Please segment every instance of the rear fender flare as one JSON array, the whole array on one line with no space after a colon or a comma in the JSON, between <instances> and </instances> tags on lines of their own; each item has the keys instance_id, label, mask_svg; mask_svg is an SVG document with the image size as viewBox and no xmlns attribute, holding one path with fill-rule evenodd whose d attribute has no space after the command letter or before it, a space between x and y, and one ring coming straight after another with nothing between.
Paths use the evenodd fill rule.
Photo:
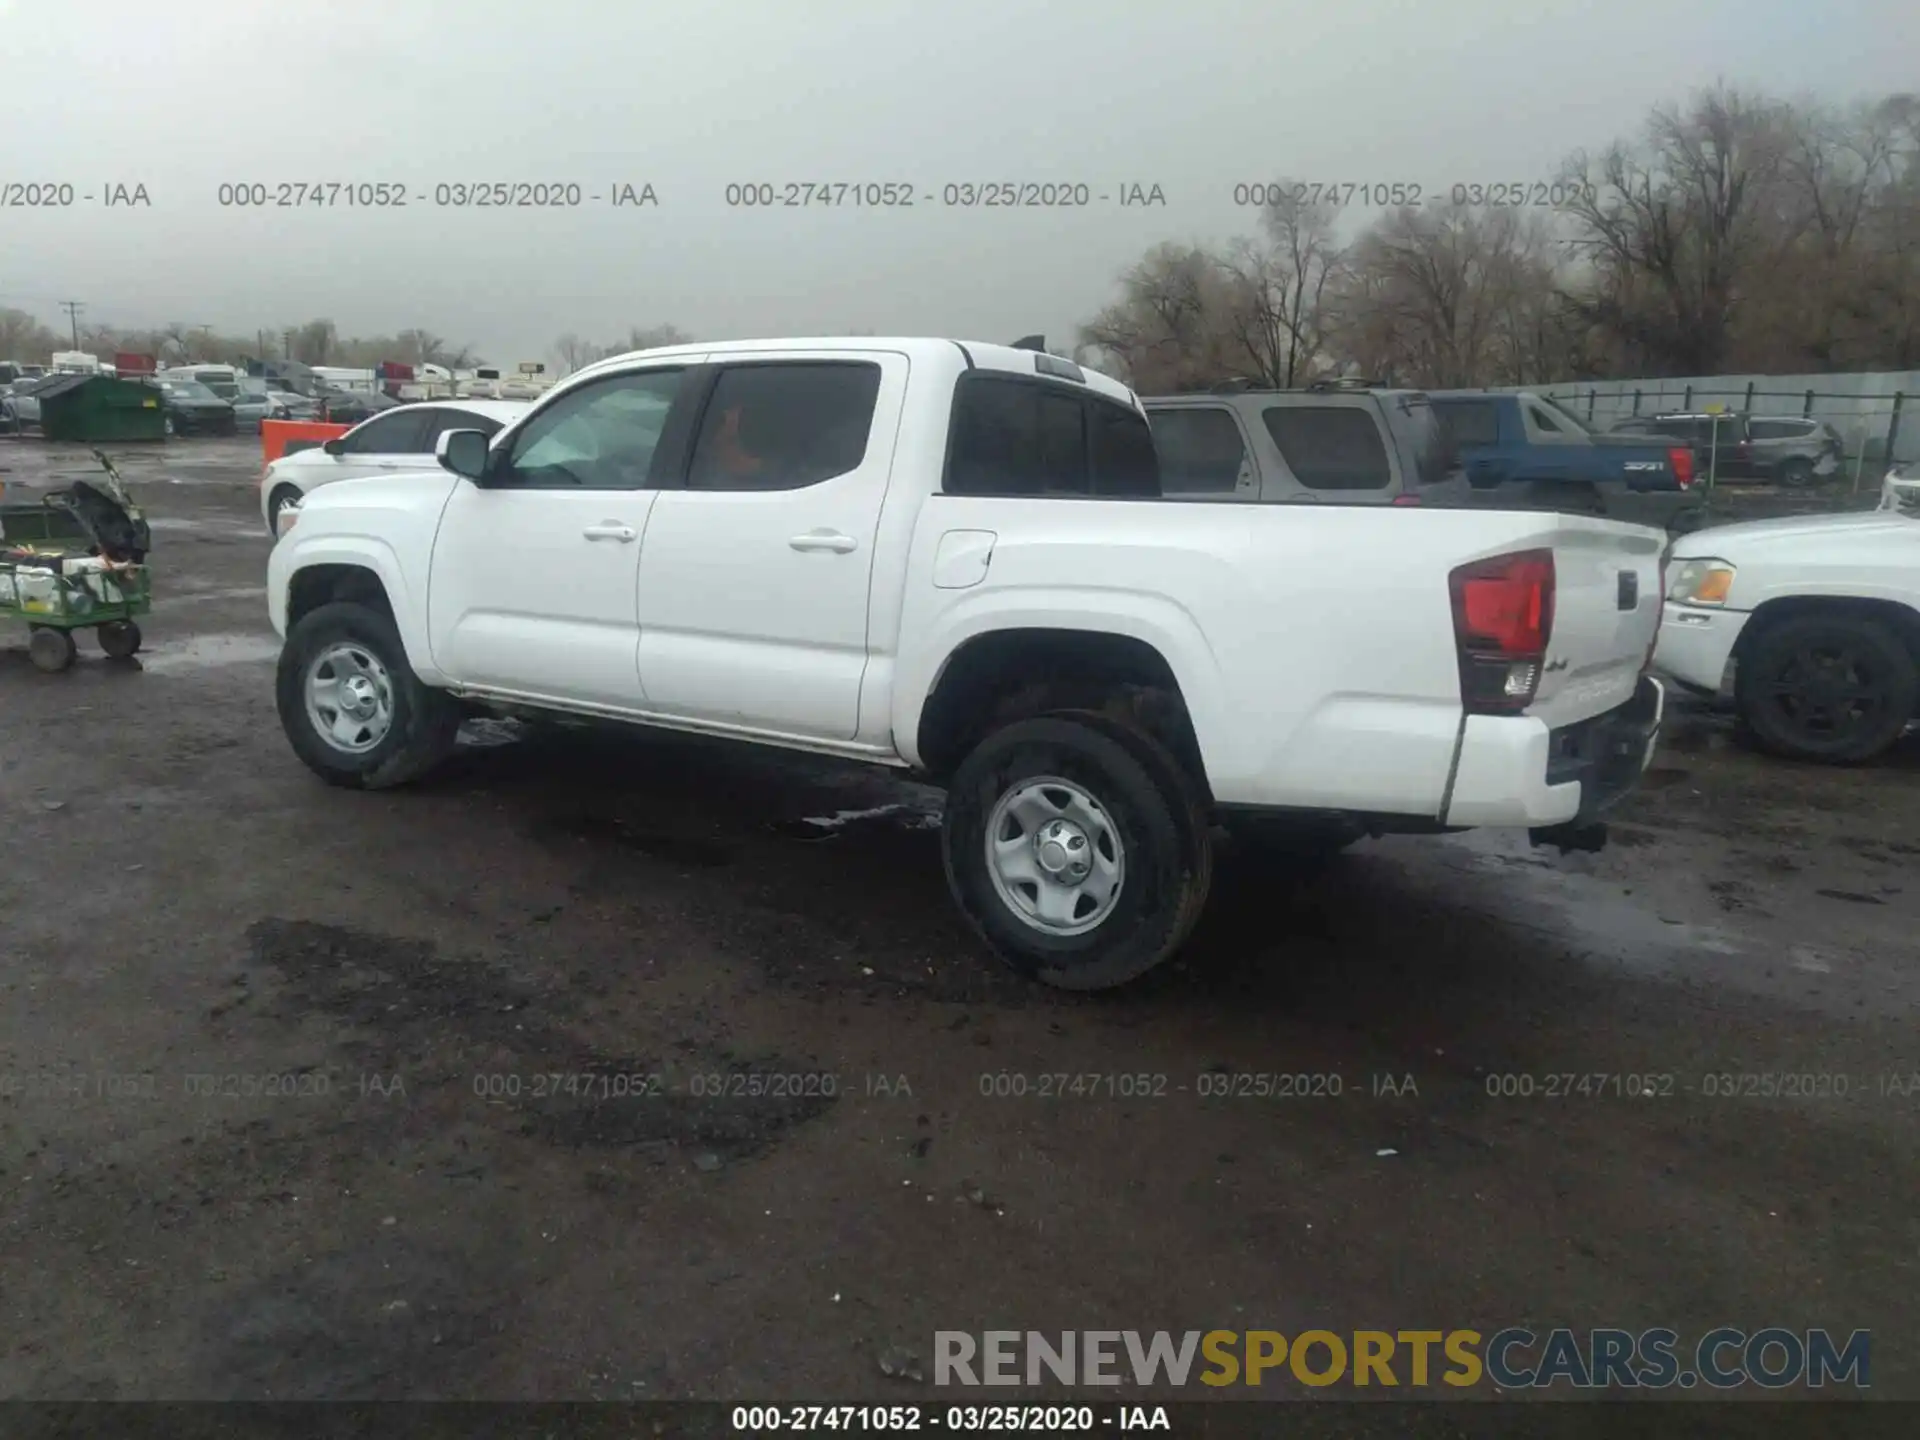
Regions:
<instances>
[{"instance_id":1,"label":"rear fender flare","mask_svg":"<svg viewBox=\"0 0 1920 1440\"><path fill-rule=\"evenodd\" d=\"M1192 614L1165 597L1135 592L1074 590L1055 593L1023 590L988 592L962 599L941 615L931 633L914 649L918 657L904 667L896 693L892 721L898 752L913 766L923 763L918 747L921 717L955 656L969 642L990 633L1024 629L1064 630L1124 636L1142 642L1162 656L1179 687L1207 773L1228 768L1224 751L1229 734L1222 667Z\"/></svg>"}]
</instances>

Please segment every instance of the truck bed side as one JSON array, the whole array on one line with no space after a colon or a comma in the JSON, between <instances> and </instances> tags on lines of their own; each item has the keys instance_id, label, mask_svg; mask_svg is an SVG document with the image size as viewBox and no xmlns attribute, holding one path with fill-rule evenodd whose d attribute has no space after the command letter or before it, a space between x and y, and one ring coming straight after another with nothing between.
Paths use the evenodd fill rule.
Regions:
<instances>
[{"instance_id":1,"label":"truck bed side","mask_svg":"<svg viewBox=\"0 0 1920 1440\"><path fill-rule=\"evenodd\" d=\"M921 709L952 656L972 638L1011 627L1121 633L1151 646L1165 659L1183 693L1212 790L1221 803L1335 808L1437 816L1442 812L1464 724L1448 579L1456 565L1517 550L1551 546L1567 577L1539 708L1546 724L1564 726L1629 700L1658 624L1658 535L1640 528L1549 513L982 498L933 495L919 509L893 663L892 726L901 752L914 762ZM1616 613L1609 564L1631 551L1640 598L1632 613ZM958 547L973 546L977 576L946 565Z\"/></svg>"}]
</instances>

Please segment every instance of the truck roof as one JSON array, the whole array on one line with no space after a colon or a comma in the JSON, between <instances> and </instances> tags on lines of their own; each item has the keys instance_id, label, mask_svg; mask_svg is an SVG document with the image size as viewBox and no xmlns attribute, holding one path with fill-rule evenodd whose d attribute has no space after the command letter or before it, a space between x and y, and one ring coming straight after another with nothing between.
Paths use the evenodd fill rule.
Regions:
<instances>
[{"instance_id":1,"label":"truck roof","mask_svg":"<svg viewBox=\"0 0 1920 1440\"><path fill-rule=\"evenodd\" d=\"M1042 352L1017 348L1005 344L937 337L834 336L830 337L789 337L694 343L625 353L598 361L565 378L567 384L586 375L619 369L641 358L706 355L719 356L747 352L895 351L913 360L950 359L958 349L973 368L1030 376L1036 373ZM1089 390L1133 407L1139 404L1133 391L1115 379L1083 366L1076 366ZM1073 363L1048 356L1061 365Z\"/></svg>"}]
</instances>

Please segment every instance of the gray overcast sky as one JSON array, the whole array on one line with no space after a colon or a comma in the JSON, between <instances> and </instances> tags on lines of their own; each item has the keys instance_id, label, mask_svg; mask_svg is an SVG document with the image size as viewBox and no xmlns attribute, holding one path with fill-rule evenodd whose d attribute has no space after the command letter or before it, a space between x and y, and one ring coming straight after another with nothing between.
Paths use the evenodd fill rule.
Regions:
<instances>
[{"instance_id":1,"label":"gray overcast sky","mask_svg":"<svg viewBox=\"0 0 1920 1440\"><path fill-rule=\"evenodd\" d=\"M97 198L68 209L0 209L0 300L65 326L54 300L84 300L86 320L133 326L179 321L240 332L327 315L348 335L424 327L505 363L545 357L561 332L613 340L633 324L674 323L705 338L863 330L1001 339L1041 330L1057 345L1112 295L1115 275L1152 243L1251 232L1255 215L1232 204L1235 182L1274 178L1447 187L1461 181L1550 179L1565 153L1633 132L1649 108L1713 81L1836 99L1912 88L1920 46L1911 0L1528 0L1325 0L1044 0L680 0L325 0L307 4L0 0L0 181L64 181ZM923 198L910 210L728 208L730 181L909 182ZM410 200L401 210L221 208L222 182L401 182ZM1080 181L1117 199L1076 210L959 210L937 203L947 181ZM576 209L483 211L433 206L438 183L570 181L604 198ZM97 197L114 181L147 186L151 208L102 208ZM605 197L616 183L653 184L658 207L612 209ZM1118 190L1160 185L1165 206L1120 208Z\"/></svg>"}]
</instances>

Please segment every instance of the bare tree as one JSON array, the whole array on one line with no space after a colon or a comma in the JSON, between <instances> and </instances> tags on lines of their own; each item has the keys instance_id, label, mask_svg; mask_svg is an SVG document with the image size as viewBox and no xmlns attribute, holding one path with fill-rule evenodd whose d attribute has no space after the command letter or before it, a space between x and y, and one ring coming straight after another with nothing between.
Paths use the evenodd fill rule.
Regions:
<instances>
[{"instance_id":1,"label":"bare tree","mask_svg":"<svg viewBox=\"0 0 1920 1440\"><path fill-rule=\"evenodd\" d=\"M1789 113L1780 104L1720 87L1697 96L1687 110L1656 110L1640 148L1615 144L1595 162L1576 154L1565 176L1576 191L1568 207L1576 222L1575 246L1592 262L1592 283L1577 300L1584 314L1619 337L1630 353L1658 373L1703 374L1717 371L1728 354L1741 295L1769 247L1782 242L1777 226L1780 186L1789 153Z\"/></svg>"},{"instance_id":2,"label":"bare tree","mask_svg":"<svg viewBox=\"0 0 1920 1440\"><path fill-rule=\"evenodd\" d=\"M1301 198L1300 188L1285 180L1276 187L1279 198L1263 210L1264 239L1236 241L1218 262L1228 282L1222 319L1234 358L1244 362L1247 376L1271 387L1292 388L1312 378L1326 363L1331 290L1343 272L1346 254L1336 238L1337 210L1328 203L1312 204Z\"/></svg>"},{"instance_id":3,"label":"bare tree","mask_svg":"<svg viewBox=\"0 0 1920 1440\"><path fill-rule=\"evenodd\" d=\"M670 324L660 324L650 327L631 327L624 348L628 350L641 350L667 347L692 343L695 337Z\"/></svg>"},{"instance_id":4,"label":"bare tree","mask_svg":"<svg viewBox=\"0 0 1920 1440\"><path fill-rule=\"evenodd\" d=\"M1226 284L1218 257L1196 245L1168 244L1154 248L1121 278L1122 299L1104 310L1080 330L1079 345L1099 351L1104 366L1116 372L1136 389L1151 393L1201 388L1233 376L1222 318L1227 303Z\"/></svg>"},{"instance_id":5,"label":"bare tree","mask_svg":"<svg viewBox=\"0 0 1920 1440\"><path fill-rule=\"evenodd\" d=\"M599 347L583 340L569 331L555 340L553 348L565 372L570 373L600 358L601 352Z\"/></svg>"},{"instance_id":6,"label":"bare tree","mask_svg":"<svg viewBox=\"0 0 1920 1440\"><path fill-rule=\"evenodd\" d=\"M301 362L310 365L323 365L328 363L333 354L338 337L335 323L326 319L315 319L297 327L294 333L294 357Z\"/></svg>"},{"instance_id":7,"label":"bare tree","mask_svg":"<svg viewBox=\"0 0 1920 1440\"><path fill-rule=\"evenodd\" d=\"M59 338L54 331L27 312L16 309L0 309L0 358L32 363L46 363L55 349L59 348Z\"/></svg>"},{"instance_id":8,"label":"bare tree","mask_svg":"<svg viewBox=\"0 0 1920 1440\"><path fill-rule=\"evenodd\" d=\"M1391 374L1404 383L1441 388L1493 383L1524 383L1542 378L1551 344L1555 270L1552 237L1544 222L1513 209L1451 205L1427 208L1402 207L1385 215L1355 244L1336 310L1342 347L1371 378Z\"/></svg>"}]
</instances>

